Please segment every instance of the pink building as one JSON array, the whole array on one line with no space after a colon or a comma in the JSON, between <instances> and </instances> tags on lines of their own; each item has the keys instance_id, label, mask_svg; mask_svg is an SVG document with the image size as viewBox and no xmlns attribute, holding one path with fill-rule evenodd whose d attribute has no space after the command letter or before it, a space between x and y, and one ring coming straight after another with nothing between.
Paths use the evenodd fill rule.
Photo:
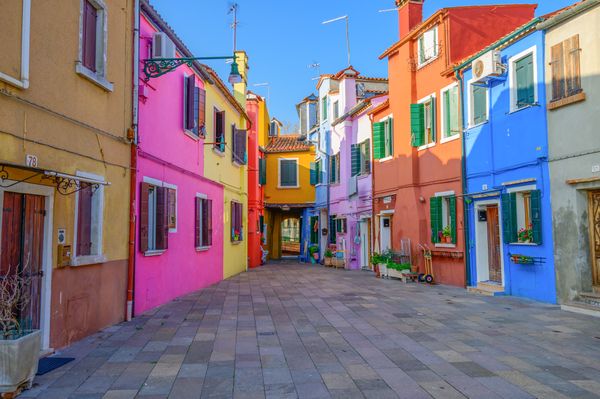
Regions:
<instances>
[{"instance_id":1,"label":"pink building","mask_svg":"<svg viewBox=\"0 0 600 399\"><path fill-rule=\"evenodd\" d=\"M223 278L223 220L223 186L204 177L204 132L206 99L205 82L209 80L201 64L195 62L192 67L184 65L166 74L144 82L143 63L140 64L138 145L131 164L136 166L136 229L134 308L135 314L154 308L171 300L219 281ZM145 0L141 6L139 50L141 61L150 58L172 58L176 51L177 57L192 57L191 53L151 6Z\"/></svg>"}]
</instances>

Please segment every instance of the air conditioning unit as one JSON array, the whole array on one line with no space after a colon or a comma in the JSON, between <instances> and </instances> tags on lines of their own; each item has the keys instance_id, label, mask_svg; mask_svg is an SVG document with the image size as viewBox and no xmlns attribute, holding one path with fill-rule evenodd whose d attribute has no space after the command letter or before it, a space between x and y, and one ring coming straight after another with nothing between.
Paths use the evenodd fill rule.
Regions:
<instances>
[{"instance_id":1,"label":"air conditioning unit","mask_svg":"<svg viewBox=\"0 0 600 399\"><path fill-rule=\"evenodd\" d=\"M474 80L477 82L482 82L491 77L496 77L502 75L504 72L505 68L501 62L501 55L499 50L493 50L487 52L472 62L472 68Z\"/></svg>"},{"instance_id":2,"label":"air conditioning unit","mask_svg":"<svg viewBox=\"0 0 600 399\"><path fill-rule=\"evenodd\" d=\"M156 32L153 34L152 51L152 58L176 58L175 50L176 52L175 45L165 32Z\"/></svg>"}]
</instances>

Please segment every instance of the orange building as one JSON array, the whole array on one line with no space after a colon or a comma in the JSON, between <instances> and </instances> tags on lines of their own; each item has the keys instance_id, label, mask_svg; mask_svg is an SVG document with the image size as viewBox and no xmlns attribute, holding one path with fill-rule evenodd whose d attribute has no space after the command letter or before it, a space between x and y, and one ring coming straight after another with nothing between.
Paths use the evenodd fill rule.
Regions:
<instances>
[{"instance_id":1,"label":"orange building","mask_svg":"<svg viewBox=\"0 0 600 399\"><path fill-rule=\"evenodd\" d=\"M397 0L399 19L399 40L379 57L388 59L389 81L389 101L370 112L373 117L373 212L375 216L375 250L401 250L402 242L410 244L413 262L424 272L424 259L421 245L432 250L434 278L437 282L459 286L466 286L465 254L462 191L460 91L452 67L457 62L478 51L533 18L536 5L502 5L457 7L440 9L426 20L422 19L423 0Z\"/></svg>"}]
</instances>

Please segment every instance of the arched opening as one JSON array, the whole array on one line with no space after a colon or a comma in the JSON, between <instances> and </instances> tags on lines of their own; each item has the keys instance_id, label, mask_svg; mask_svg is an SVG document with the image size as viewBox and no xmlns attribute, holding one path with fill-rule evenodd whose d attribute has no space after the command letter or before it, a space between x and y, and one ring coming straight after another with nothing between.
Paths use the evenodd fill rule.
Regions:
<instances>
[{"instance_id":1,"label":"arched opening","mask_svg":"<svg viewBox=\"0 0 600 399\"><path fill-rule=\"evenodd\" d=\"M282 257L299 257L301 250L301 220L297 217L289 217L282 220L281 225L281 253Z\"/></svg>"}]
</instances>

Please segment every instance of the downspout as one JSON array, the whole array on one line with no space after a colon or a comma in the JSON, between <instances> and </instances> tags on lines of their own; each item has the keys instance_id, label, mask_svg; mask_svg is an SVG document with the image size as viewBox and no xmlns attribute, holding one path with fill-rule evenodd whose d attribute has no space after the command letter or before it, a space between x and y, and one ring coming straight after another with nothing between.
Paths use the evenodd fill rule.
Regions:
<instances>
[{"instance_id":1,"label":"downspout","mask_svg":"<svg viewBox=\"0 0 600 399\"><path fill-rule=\"evenodd\" d=\"M138 106L139 84L139 41L140 19L140 5L139 0L134 0L134 8L133 19L134 25L133 38L133 42L132 101L132 138L130 160L130 204L129 227L129 251L128 262L127 285L127 297L125 318L128 322L133 318L134 283L135 261L135 228L136 224L135 215L137 167L137 152L139 111Z\"/></svg>"},{"instance_id":2,"label":"downspout","mask_svg":"<svg viewBox=\"0 0 600 399\"><path fill-rule=\"evenodd\" d=\"M464 82L461 70L456 69L455 72L455 77L459 83L459 101L461 105L461 124L463 124L461 142L462 151L461 158L461 177L463 200L463 216L464 230L465 258L465 266L466 286L469 285L471 276L470 265L471 261L470 256L470 239L469 241L470 224L468 210L468 199L465 195L468 191L466 180L467 169L466 166L466 145L464 136L465 132L463 121L464 121L464 97L463 99Z\"/></svg>"}]
</instances>

